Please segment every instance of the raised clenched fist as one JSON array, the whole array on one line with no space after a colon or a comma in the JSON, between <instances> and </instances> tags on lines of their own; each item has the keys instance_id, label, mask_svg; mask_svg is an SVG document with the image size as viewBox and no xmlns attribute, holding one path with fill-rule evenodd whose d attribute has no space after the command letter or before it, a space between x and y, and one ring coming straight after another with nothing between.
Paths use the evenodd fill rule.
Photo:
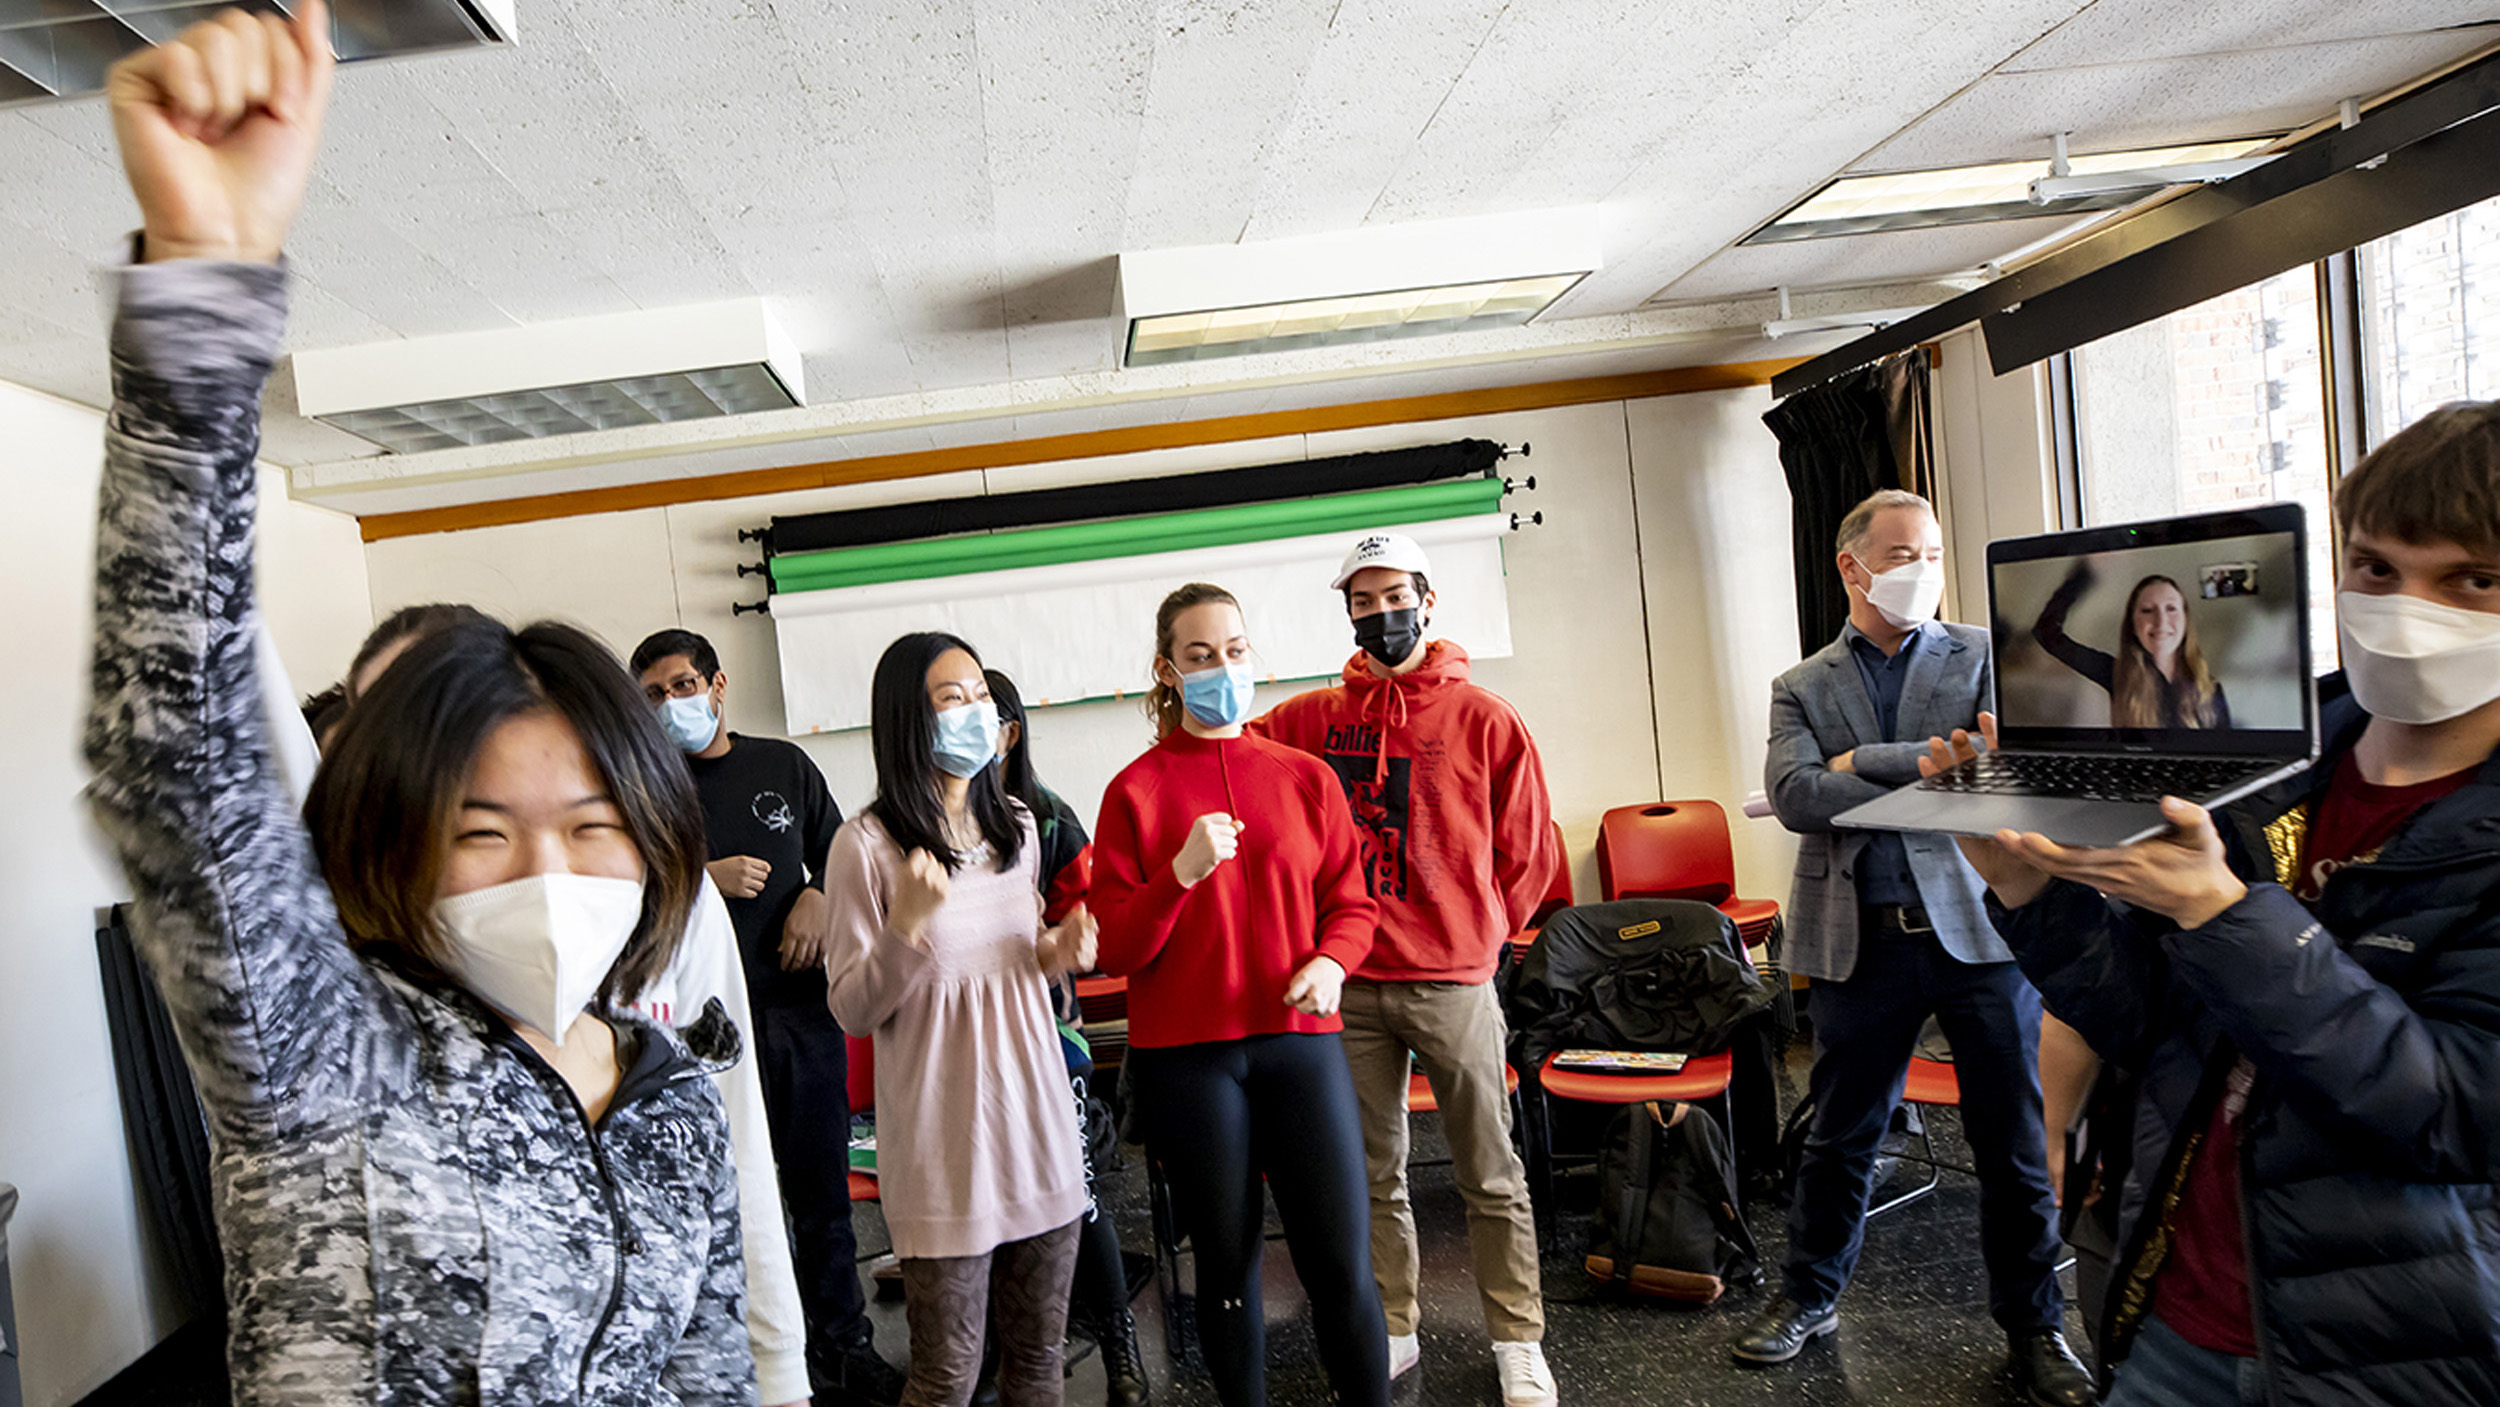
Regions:
<instances>
[{"instance_id":1,"label":"raised clenched fist","mask_svg":"<svg viewBox=\"0 0 2500 1407\"><path fill-rule=\"evenodd\" d=\"M925 927L945 901L949 891L949 874L945 866L924 849L915 848L907 855L887 908L887 925L889 930L919 946L926 947Z\"/></svg>"},{"instance_id":2,"label":"raised clenched fist","mask_svg":"<svg viewBox=\"0 0 2500 1407\"><path fill-rule=\"evenodd\" d=\"M1238 854L1239 839L1244 829L1243 824L1225 813L1208 813L1195 819L1181 850L1172 863L1174 875L1184 887L1191 887L1207 877L1222 863Z\"/></svg>"},{"instance_id":3,"label":"raised clenched fist","mask_svg":"<svg viewBox=\"0 0 2500 1407\"><path fill-rule=\"evenodd\" d=\"M304 197L331 88L333 67L327 7L321 0L306 0L291 20L232 9L117 63L107 77L106 90L125 172L142 210L144 259L205 258L270 262L277 258Z\"/></svg>"},{"instance_id":4,"label":"raised clenched fist","mask_svg":"<svg viewBox=\"0 0 2500 1407\"><path fill-rule=\"evenodd\" d=\"M1065 916L1060 924L1044 929L1037 940L1037 959L1046 976L1055 976L1065 973L1080 973L1092 970L1097 956L1098 922L1081 902Z\"/></svg>"}]
</instances>

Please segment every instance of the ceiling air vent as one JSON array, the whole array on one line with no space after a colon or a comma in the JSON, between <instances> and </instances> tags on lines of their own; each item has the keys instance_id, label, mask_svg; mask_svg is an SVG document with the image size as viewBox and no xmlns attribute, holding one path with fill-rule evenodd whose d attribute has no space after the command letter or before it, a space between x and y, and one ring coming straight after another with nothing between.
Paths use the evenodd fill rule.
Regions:
<instances>
[{"instance_id":1,"label":"ceiling air vent","mask_svg":"<svg viewBox=\"0 0 2500 1407\"><path fill-rule=\"evenodd\" d=\"M464 333L299 353L292 360L299 413L402 454L788 408L804 403L800 355L759 299L750 298L473 333Z\"/></svg>"},{"instance_id":2,"label":"ceiling air vent","mask_svg":"<svg viewBox=\"0 0 2500 1407\"><path fill-rule=\"evenodd\" d=\"M108 68L122 56L169 38L229 7L271 13L291 13L292 4L273 0L0 0L0 108L77 97L101 91ZM351 61L512 43L515 35L513 0L332 0L333 44L340 59Z\"/></svg>"}]
</instances>

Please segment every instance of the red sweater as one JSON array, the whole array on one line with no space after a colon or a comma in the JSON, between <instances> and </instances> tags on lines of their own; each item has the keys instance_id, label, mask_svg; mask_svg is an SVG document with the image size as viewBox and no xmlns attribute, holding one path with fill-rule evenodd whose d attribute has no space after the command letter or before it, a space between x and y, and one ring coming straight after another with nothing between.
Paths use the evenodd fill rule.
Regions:
<instances>
[{"instance_id":1,"label":"red sweater","mask_svg":"<svg viewBox=\"0 0 2500 1407\"><path fill-rule=\"evenodd\" d=\"M1360 828L1370 891L1381 910L1379 938L1359 975L1370 980L1481 982L1491 977L1501 944L1525 927L1563 859L1553 845L1549 799L1537 750L1520 716L1502 697L1469 683L1469 657L1451 641L1434 641L1418 667L1391 680L1374 676L1361 652L1348 661L1339 685L1294 696L1251 724L1250 731L1322 758L1342 780Z\"/></svg>"},{"instance_id":2,"label":"red sweater","mask_svg":"<svg viewBox=\"0 0 2500 1407\"><path fill-rule=\"evenodd\" d=\"M1259 1034L1337 1032L1339 1019L1309 1017L1284 1004L1291 976L1317 954L1331 957L1350 974L1358 969L1372 944L1377 912L1364 890L1357 836L1342 793L1327 767L1299 753L1259 739L1207 740L1177 730L1118 774L1104 794L1095 843L1090 904L1099 921L1098 968L1131 978L1129 1042L1142 1048L1231 1040ZM1214 812L1228 813L1245 823L1238 853L1193 887L1182 887L1171 868L1198 816Z\"/></svg>"}]
</instances>

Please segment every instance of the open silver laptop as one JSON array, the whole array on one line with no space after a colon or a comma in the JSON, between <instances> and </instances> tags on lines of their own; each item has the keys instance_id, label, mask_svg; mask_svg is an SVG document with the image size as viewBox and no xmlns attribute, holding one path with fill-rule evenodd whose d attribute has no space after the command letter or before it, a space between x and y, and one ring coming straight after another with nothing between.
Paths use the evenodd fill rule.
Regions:
<instances>
[{"instance_id":1,"label":"open silver laptop","mask_svg":"<svg viewBox=\"0 0 2500 1407\"><path fill-rule=\"evenodd\" d=\"M1834 820L1841 827L1986 835L2006 827L2085 847L2127 844L2165 831L2158 799L2172 794L2213 807L2307 767L2317 752L2309 635L2306 524L2299 505L2283 504L1992 542L1988 549L1992 670L2002 749L1844 812Z\"/></svg>"}]
</instances>

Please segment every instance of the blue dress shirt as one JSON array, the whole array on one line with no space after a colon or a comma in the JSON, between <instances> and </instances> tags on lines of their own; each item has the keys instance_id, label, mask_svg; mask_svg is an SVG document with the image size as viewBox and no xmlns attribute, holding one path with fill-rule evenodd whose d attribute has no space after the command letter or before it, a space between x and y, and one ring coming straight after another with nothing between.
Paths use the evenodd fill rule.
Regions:
<instances>
[{"instance_id":1,"label":"blue dress shirt","mask_svg":"<svg viewBox=\"0 0 2500 1407\"><path fill-rule=\"evenodd\" d=\"M1934 622L1925 622L1910 632L1890 657L1852 625L1844 630L1853 660L1875 710L1881 732L1880 741L1897 742L1900 696L1914 656L1944 634ZM1876 831L1857 861L1856 884L1861 904L1918 906L1922 902L1900 833Z\"/></svg>"}]
</instances>

